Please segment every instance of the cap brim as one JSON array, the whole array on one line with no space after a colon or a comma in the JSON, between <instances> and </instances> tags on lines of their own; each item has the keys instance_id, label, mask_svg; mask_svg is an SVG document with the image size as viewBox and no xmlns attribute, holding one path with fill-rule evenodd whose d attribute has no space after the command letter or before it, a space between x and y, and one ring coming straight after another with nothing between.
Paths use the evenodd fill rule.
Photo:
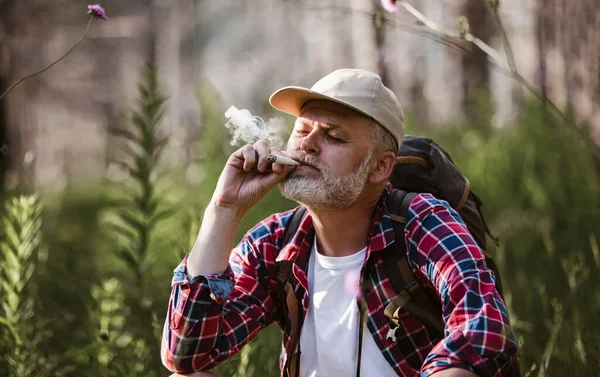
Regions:
<instances>
[{"instance_id":1,"label":"cap brim","mask_svg":"<svg viewBox=\"0 0 600 377\"><path fill-rule=\"evenodd\" d=\"M298 117L302 108L309 100L328 100L343 105L352 109L367 117L372 118L372 116L346 102L311 90L307 88L293 86L289 86L278 90L270 96L269 101L274 108L281 111Z\"/></svg>"}]
</instances>

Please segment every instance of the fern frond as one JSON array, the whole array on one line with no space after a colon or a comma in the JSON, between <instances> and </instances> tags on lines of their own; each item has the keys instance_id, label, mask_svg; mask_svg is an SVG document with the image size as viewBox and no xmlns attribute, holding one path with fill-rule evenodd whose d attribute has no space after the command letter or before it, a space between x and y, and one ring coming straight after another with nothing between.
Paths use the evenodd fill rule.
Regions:
<instances>
[{"instance_id":1,"label":"fern frond","mask_svg":"<svg viewBox=\"0 0 600 377\"><path fill-rule=\"evenodd\" d=\"M42 371L46 368L43 358L36 357L35 347L39 340L38 328L30 323L33 316L33 302L27 290L36 265L36 259L40 243L42 222L41 217L42 207L36 195L12 198L5 206L5 215L1 222L2 226L2 236L0 240L0 263L3 267L0 273L0 299L1 303L0 324L0 349L8 353L0 356L8 361L7 365L9 376L21 377L37 375L43 375Z\"/></svg>"},{"instance_id":2,"label":"fern frond","mask_svg":"<svg viewBox=\"0 0 600 377\"><path fill-rule=\"evenodd\" d=\"M158 183L161 179L160 166L165 145L169 141L160 128L165 112L166 99L160 87L156 69L148 64L139 87L139 100L130 117L131 126L126 129L120 128L111 128L111 133L119 139L124 154L122 158L114 162L127 171L129 175L127 190L120 190L119 207L112 208L107 219L109 223L107 228L114 241L114 252L124 269L124 274L119 280L125 296L123 305L132 312L132 318L137 318L127 325L127 337L121 337L121 343L126 342L132 347L143 347L144 351L126 365L116 364L115 368L123 368L135 374L138 367L159 370L161 364L156 358L160 341L151 329L152 319L150 309L152 298L148 293L150 289L148 285L153 267L159 258L151 253L152 240L156 229L162 221L175 212L170 204L157 194ZM105 352L102 357L105 362L110 355Z\"/></svg>"}]
</instances>

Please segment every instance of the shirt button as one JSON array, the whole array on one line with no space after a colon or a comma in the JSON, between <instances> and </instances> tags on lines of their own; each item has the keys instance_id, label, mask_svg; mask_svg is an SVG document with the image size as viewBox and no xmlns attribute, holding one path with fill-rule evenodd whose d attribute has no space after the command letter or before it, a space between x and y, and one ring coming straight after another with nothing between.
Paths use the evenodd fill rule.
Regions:
<instances>
[{"instance_id":1,"label":"shirt button","mask_svg":"<svg viewBox=\"0 0 600 377\"><path fill-rule=\"evenodd\" d=\"M210 297L211 299L215 301L216 301L216 297L213 292L212 294L211 292Z\"/></svg>"}]
</instances>

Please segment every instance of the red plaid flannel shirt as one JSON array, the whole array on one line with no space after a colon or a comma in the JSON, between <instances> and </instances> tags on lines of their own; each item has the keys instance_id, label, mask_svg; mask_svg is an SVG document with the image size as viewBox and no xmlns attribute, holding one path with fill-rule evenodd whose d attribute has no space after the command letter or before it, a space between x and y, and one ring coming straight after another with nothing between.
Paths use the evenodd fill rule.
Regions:
<instances>
[{"instance_id":1,"label":"red plaid flannel shirt","mask_svg":"<svg viewBox=\"0 0 600 377\"><path fill-rule=\"evenodd\" d=\"M392 187L388 186L374 214L368 248L361 278L370 279L374 288L365 296L367 307L367 328L387 361L399 376L411 377L418 376L426 377L441 370L453 367L466 369L482 377L499 377L516 358L517 344L510 330L508 313L494 285L495 277L485 264L484 256L459 216L447 203L427 194L418 195L411 203L405 234L409 262L419 280L441 300L445 324L445 338L436 344L432 344L424 327L410 313L404 313L396 330L396 341L386 338L390 325L383 309L396 294L386 274L379 252L394 242L394 231L384 203ZM161 356L164 365L173 372L188 372L211 369L234 355L262 329L276 320L284 332L282 366L291 351L291 324L289 319L281 319L280 311L273 298L269 283L276 273L276 260L295 261L293 272L297 278L296 296L302 298L304 317L308 308L307 257L314 239L307 237L312 227L311 216L306 217L288 246L279 244L294 210L270 216L250 230L232 253L229 267L223 274L193 277L190 281L186 275L186 257L176 269L172 284L172 292L163 335ZM374 259L371 270L365 271L368 259Z\"/></svg>"}]
</instances>

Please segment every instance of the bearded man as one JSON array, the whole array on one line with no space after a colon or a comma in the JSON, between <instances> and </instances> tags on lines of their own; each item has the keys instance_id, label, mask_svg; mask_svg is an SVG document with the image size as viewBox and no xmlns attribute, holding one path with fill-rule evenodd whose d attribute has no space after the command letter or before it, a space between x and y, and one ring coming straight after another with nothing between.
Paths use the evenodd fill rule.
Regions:
<instances>
[{"instance_id":1,"label":"bearded man","mask_svg":"<svg viewBox=\"0 0 600 377\"><path fill-rule=\"evenodd\" d=\"M293 369L295 377L342 376L426 376L445 377L500 376L516 358L517 346L511 334L506 307L494 286L493 273L486 267L483 254L457 214L447 203L427 194L418 195L412 200L405 230L406 245L417 252L409 253L410 264L418 278L433 289L441 305L445 323L445 338L433 344L424 328L409 314L403 315L394 337L389 336L389 324L382 312L393 289L385 272L377 269L381 264L380 252L395 241L386 203L391 187L388 181L396 161L396 152L404 136L404 121L401 107L392 91L385 87L377 74L355 69L342 69L325 76L310 89L295 87L283 88L272 95L270 101L274 108L298 116L285 151L280 151L263 141L243 147L229 157L204 216L197 240L191 252L176 269L164 332L161 355L164 365L174 373L211 376L207 371L234 355L262 329L276 320L284 332L281 376L288 376ZM270 216L248 232L238 246L231 252L235 234L243 215L278 184L283 195L300 203L309 210L288 245L283 243L283 237L296 209ZM292 261L296 283L293 288L300 312L300 341L293 343L289 314L282 312L272 285L280 261ZM365 321L361 321L359 283L369 278L376 292L371 292L365 305ZM297 160L301 165L292 166L268 163L270 154L279 154ZM299 367L288 368L293 358Z\"/></svg>"}]
</instances>

